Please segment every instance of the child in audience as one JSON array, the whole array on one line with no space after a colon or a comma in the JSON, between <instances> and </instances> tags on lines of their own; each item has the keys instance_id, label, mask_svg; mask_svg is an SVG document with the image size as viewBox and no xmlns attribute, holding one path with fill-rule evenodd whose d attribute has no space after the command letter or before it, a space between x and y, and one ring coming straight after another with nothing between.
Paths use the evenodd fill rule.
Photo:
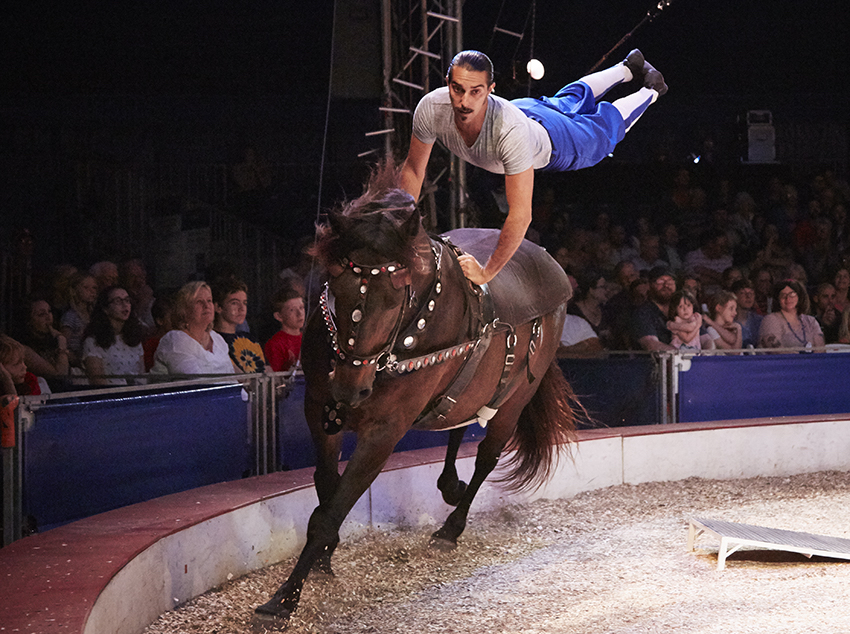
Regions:
<instances>
[{"instance_id":1,"label":"child in audience","mask_svg":"<svg viewBox=\"0 0 850 634\"><path fill-rule=\"evenodd\" d=\"M305 322L305 310L303 297L299 291L291 287L286 287L275 295L272 302L274 319L280 323L280 330L265 344L265 355L268 363L274 372L287 371L299 361L303 327Z\"/></svg>"},{"instance_id":2,"label":"child in audience","mask_svg":"<svg viewBox=\"0 0 850 634\"><path fill-rule=\"evenodd\" d=\"M667 327L673 334L671 345L681 350L701 350L700 331L702 324L702 315L696 310L697 300L691 292L683 289L676 292L672 295L670 303L669 321L666 323Z\"/></svg>"},{"instance_id":3,"label":"child in audience","mask_svg":"<svg viewBox=\"0 0 850 634\"><path fill-rule=\"evenodd\" d=\"M50 394L50 390L46 381L27 371L25 360L25 350L24 346L9 336L0 334L0 382L6 395L17 395L21 396L30 395Z\"/></svg>"},{"instance_id":4,"label":"child in audience","mask_svg":"<svg viewBox=\"0 0 850 634\"><path fill-rule=\"evenodd\" d=\"M234 365L243 372L249 374L265 371L266 364L262 344L249 332L238 332L238 327L245 322L247 314L247 284L233 277L228 277L214 282L212 287L215 313L214 328L228 344L229 354Z\"/></svg>"}]
</instances>

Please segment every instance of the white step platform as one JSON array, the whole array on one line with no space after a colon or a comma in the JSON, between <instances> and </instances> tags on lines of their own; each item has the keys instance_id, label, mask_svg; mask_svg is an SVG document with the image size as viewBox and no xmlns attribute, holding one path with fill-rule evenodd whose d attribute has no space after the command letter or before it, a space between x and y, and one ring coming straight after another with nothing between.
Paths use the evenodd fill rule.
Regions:
<instances>
[{"instance_id":1,"label":"white step platform","mask_svg":"<svg viewBox=\"0 0 850 634\"><path fill-rule=\"evenodd\" d=\"M800 553L807 557L818 556L840 559L850 559L850 539L839 538L819 535L709 519L693 518L689 520L688 550L694 550L696 539L705 532L721 540L718 552L717 570L724 569L727 557L745 546Z\"/></svg>"}]
</instances>

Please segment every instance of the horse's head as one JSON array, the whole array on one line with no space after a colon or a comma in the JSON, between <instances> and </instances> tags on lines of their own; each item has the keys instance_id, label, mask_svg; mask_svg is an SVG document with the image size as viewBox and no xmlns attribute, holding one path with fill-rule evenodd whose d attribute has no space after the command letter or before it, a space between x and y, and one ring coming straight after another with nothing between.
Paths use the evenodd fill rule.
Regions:
<instances>
[{"instance_id":1,"label":"horse's head","mask_svg":"<svg viewBox=\"0 0 850 634\"><path fill-rule=\"evenodd\" d=\"M331 275L321 305L326 324L332 337L336 362L330 383L332 397L339 402L355 407L370 396L376 372L388 362L400 330L415 278L421 278L426 268L416 246L424 234L413 198L397 186L394 180L379 172L361 197L339 209L330 212L328 222L318 228L316 252Z\"/></svg>"}]
</instances>

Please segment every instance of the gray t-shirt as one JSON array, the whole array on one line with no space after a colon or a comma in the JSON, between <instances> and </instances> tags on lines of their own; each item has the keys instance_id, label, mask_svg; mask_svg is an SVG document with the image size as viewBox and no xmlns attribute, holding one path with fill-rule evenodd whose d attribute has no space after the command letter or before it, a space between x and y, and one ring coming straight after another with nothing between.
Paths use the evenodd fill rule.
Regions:
<instances>
[{"instance_id":1,"label":"gray t-shirt","mask_svg":"<svg viewBox=\"0 0 850 634\"><path fill-rule=\"evenodd\" d=\"M473 145L468 147L456 128L448 87L443 87L426 94L419 103L414 113L413 132L417 139L429 145L438 139L455 155L472 164L493 173L504 174L518 174L532 167L539 170L547 165L551 155L551 142L548 134L542 125L531 119L509 101L494 95L489 95L486 114L481 132Z\"/></svg>"}]
</instances>

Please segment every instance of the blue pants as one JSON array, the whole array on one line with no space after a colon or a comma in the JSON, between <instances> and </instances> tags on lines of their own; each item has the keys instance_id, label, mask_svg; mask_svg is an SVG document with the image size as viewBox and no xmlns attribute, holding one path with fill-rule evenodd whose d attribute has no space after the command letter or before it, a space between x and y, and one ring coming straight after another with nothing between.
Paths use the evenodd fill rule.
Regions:
<instances>
[{"instance_id":1,"label":"blue pants","mask_svg":"<svg viewBox=\"0 0 850 634\"><path fill-rule=\"evenodd\" d=\"M553 97L543 97L539 99L527 98L516 99L511 101L530 118L541 124L548 131L552 144L552 156L543 171L572 171L595 165L612 152L617 143L623 139L625 132L625 124L619 111L609 102L597 103L590 88L582 82L578 81L565 86Z\"/></svg>"}]
</instances>

